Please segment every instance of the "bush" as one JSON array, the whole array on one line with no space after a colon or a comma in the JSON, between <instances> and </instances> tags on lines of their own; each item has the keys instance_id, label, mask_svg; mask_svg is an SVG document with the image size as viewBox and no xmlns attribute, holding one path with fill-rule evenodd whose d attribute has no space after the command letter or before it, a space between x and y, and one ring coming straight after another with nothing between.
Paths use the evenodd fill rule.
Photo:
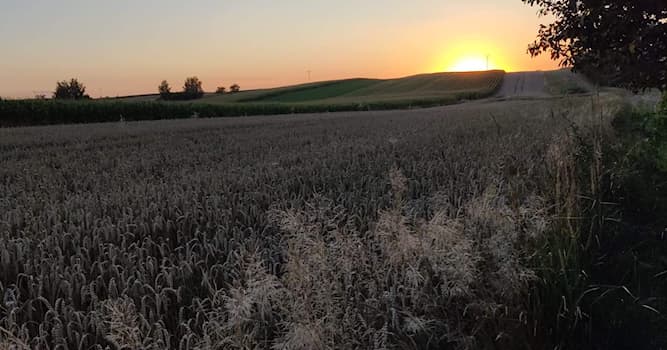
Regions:
<instances>
[{"instance_id":1,"label":"bush","mask_svg":"<svg viewBox=\"0 0 667 350\"><path fill-rule=\"evenodd\" d=\"M623 140L623 152L619 157L619 161L625 186L624 197L628 206L636 216L644 218L661 218L667 211L667 161L667 113L663 104L663 112L656 113L627 109L620 113L614 124Z\"/></svg>"}]
</instances>

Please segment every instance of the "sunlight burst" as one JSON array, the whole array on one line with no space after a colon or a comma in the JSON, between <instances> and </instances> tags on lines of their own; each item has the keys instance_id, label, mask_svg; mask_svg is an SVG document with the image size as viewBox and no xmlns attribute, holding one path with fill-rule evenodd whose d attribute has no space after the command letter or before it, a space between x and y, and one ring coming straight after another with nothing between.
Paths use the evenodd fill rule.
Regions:
<instances>
[{"instance_id":1,"label":"sunlight burst","mask_svg":"<svg viewBox=\"0 0 667 350\"><path fill-rule=\"evenodd\" d=\"M448 68L448 71L458 72L475 71L482 71L487 70L491 68L487 62L486 58L476 57L468 57L457 60L452 66Z\"/></svg>"}]
</instances>

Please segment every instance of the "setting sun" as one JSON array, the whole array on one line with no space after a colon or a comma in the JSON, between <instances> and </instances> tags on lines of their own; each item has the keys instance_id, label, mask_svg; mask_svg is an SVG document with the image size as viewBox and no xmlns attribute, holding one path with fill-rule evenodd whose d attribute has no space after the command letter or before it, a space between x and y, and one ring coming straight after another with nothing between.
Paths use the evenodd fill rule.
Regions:
<instances>
[{"instance_id":1,"label":"setting sun","mask_svg":"<svg viewBox=\"0 0 667 350\"><path fill-rule=\"evenodd\" d=\"M511 71L516 70L517 63L510 53L494 41L482 38L467 38L461 38L455 42L449 42L438 47L439 54L433 56L432 71L459 72L497 70Z\"/></svg>"},{"instance_id":2,"label":"setting sun","mask_svg":"<svg viewBox=\"0 0 667 350\"><path fill-rule=\"evenodd\" d=\"M448 67L448 71L458 72L473 71L481 71L488 70L492 68L489 61L485 58L479 57L467 57L459 60L455 62L452 66Z\"/></svg>"}]
</instances>

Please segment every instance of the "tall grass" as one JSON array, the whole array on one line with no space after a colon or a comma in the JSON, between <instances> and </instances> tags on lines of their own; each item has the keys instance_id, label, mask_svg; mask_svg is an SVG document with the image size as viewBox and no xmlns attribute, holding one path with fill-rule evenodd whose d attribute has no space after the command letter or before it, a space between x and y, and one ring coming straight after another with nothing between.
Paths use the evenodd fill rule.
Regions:
<instances>
[{"instance_id":1,"label":"tall grass","mask_svg":"<svg viewBox=\"0 0 667 350\"><path fill-rule=\"evenodd\" d=\"M556 348L588 348L599 349L620 348L653 349L663 347L666 339L663 313L667 308L667 301L664 297L667 284L658 276L667 269L665 258L667 251L661 247L660 231L652 227L651 218L640 223L632 219L633 205L623 193L628 189L627 167L636 167L639 163L629 164L622 161L631 147L624 140L633 138L632 133L622 129L612 130L610 121L601 110L605 108L613 108L594 99L592 103L592 123L582 124L573 123L568 131L550 149L547 159L555 178L553 194L556 217L553 234L548 235L536 257L540 270L540 286L532 297L534 322L541 331L540 341ZM622 119L627 117L628 109L617 109L609 115ZM664 210L657 209L658 216L667 214Z\"/></svg>"}]
</instances>

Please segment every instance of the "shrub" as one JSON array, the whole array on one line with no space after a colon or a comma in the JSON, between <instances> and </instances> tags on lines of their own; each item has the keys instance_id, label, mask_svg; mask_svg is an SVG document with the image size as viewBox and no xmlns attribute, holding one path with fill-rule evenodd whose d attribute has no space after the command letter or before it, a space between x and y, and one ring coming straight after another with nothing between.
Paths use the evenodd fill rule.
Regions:
<instances>
[{"instance_id":1,"label":"shrub","mask_svg":"<svg viewBox=\"0 0 667 350\"><path fill-rule=\"evenodd\" d=\"M642 217L660 215L667 211L667 182L663 179L667 178L667 110L659 113L635 110L626 107L613 122L617 130L622 137L623 151L619 156L619 171L625 184L625 200L634 213Z\"/></svg>"}]
</instances>

